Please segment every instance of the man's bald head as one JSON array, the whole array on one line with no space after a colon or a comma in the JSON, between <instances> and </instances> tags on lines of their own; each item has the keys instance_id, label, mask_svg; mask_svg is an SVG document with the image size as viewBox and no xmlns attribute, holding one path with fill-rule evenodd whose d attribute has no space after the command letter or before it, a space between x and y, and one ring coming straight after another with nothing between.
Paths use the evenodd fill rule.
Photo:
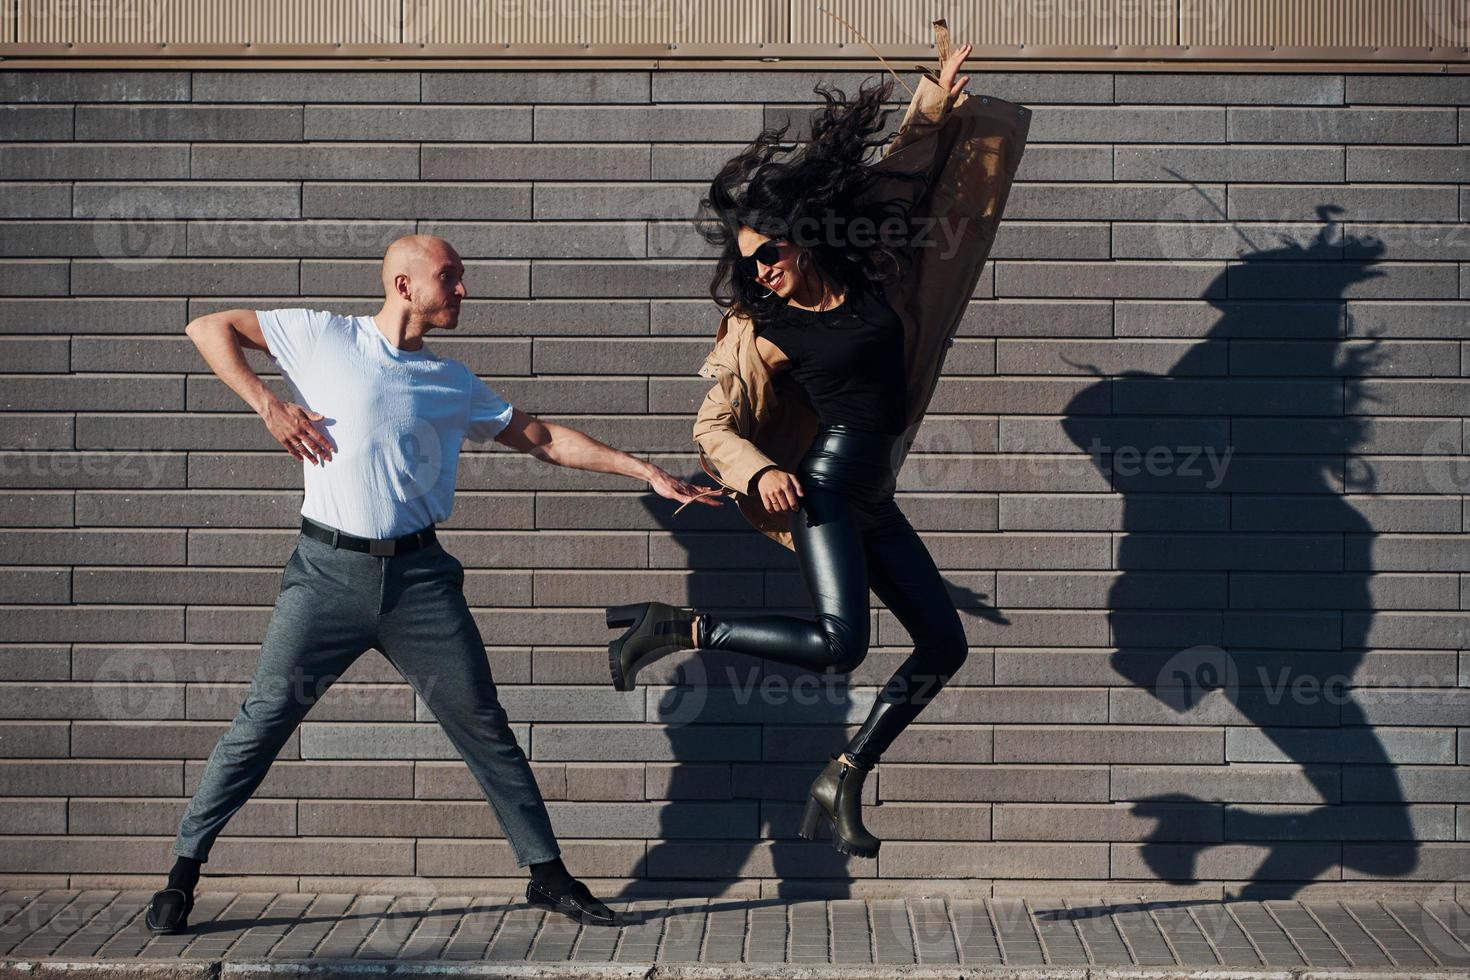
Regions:
<instances>
[{"instance_id":1,"label":"man's bald head","mask_svg":"<svg viewBox=\"0 0 1470 980\"><path fill-rule=\"evenodd\" d=\"M386 297L396 295L395 278L400 274L408 276L411 280L419 278L433 271L432 267L446 263L452 264L460 262L458 254L446 240L432 235L415 234L400 237L390 244L383 257L381 269L381 277Z\"/></svg>"},{"instance_id":2,"label":"man's bald head","mask_svg":"<svg viewBox=\"0 0 1470 980\"><path fill-rule=\"evenodd\" d=\"M463 285L464 265L456 250L445 240L436 236L415 234L401 237L392 242L384 254L381 270L381 278L385 296L385 308L407 312L408 319L420 321L425 327L453 329L457 324L461 302L465 295Z\"/></svg>"}]
</instances>

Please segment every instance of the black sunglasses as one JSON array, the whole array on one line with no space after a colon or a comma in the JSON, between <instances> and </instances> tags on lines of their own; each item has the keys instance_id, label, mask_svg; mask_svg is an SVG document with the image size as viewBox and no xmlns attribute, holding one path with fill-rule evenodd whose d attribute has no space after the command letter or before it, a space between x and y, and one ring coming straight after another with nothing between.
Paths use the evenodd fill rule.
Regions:
<instances>
[{"instance_id":1,"label":"black sunglasses","mask_svg":"<svg viewBox=\"0 0 1470 980\"><path fill-rule=\"evenodd\" d=\"M757 262L773 267L780 258L780 247L784 242L778 239L768 239L759 246L748 256L742 255L737 263L738 270L743 277L754 279L758 273Z\"/></svg>"}]
</instances>

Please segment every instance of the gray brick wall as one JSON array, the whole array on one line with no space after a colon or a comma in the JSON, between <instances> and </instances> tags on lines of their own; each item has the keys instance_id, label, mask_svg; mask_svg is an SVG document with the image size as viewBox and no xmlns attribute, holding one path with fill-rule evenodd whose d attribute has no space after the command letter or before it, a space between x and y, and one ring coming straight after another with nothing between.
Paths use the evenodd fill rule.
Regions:
<instances>
[{"instance_id":1,"label":"gray brick wall","mask_svg":"<svg viewBox=\"0 0 1470 980\"><path fill-rule=\"evenodd\" d=\"M467 453L446 542L459 557L503 699L545 791L572 870L606 889L654 878L660 890L801 888L815 893L1038 892L1081 883L1139 894L1424 889L1470 876L1470 551L1467 318L1470 80L1382 74L978 73L971 86L1033 107L1032 141L1000 236L900 484L900 501L942 566L973 645L963 672L893 748L866 787L869 825L888 842L874 863L795 838L801 798L818 765L858 724L908 642L896 619L874 600L875 648L844 684L737 657L679 655L651 671L636 694L610 690L601 606L653 597L727 611L807 610L796 562L725 508L682 513L623 479L552 468L497 447ZM694 376L717 322L705 292L711 257L686 224L705 179L763 121L802 115L819 72L625 71L550 72L0 72L0 563L0 884L53 887L150 886L164 870L179 816L249 680L299 510L299 470L181 336L190 316L233 305L375 308L375 259L390 238L413 229L447 236L468 258L470 299L458 334L435 341L525 407L694 476L690 421L709 382ZM313 712L217 845L206 871L274 889L342 890L406 876L504 885L518 875L490 810L424 707L378 653L367 653Z\"/></svg>"}]
</instances>

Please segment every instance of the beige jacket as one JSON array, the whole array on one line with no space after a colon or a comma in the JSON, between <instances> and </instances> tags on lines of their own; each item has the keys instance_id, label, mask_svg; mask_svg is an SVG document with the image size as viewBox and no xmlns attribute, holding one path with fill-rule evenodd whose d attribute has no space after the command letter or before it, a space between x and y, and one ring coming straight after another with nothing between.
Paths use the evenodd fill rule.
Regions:
<instances>
[{"instance_id":1,"label":"beige jacket","mask_svg":"<svg viewBox=\"0 0 1470 980\"><path fill-rule=\"evenodd\" d=\"M934 390L946 354L990 251L1027 139L1031 112L1026 107L991 96L962 94L953 101L928 73L921 80L897 134L876 166L881 171L929 174L928 181L894 180L876 182L871 192L876 198L911 200L913 217L933 219L934 245L914 248L915 262L903 266L906 274L886 288L886 297L905 329L906 427L898 465L905 459ZM818 421L788 371L772 376L758 353L750 319L725 312L712 347L698 373L717 382L705 396L692 430L704 471L721 485L702 493L731 495L750 524L787 548L793 548L788 514L771 514L752 485L753 476L773 465L792 473L813 439Z\"/></svg>"}]
</instances>

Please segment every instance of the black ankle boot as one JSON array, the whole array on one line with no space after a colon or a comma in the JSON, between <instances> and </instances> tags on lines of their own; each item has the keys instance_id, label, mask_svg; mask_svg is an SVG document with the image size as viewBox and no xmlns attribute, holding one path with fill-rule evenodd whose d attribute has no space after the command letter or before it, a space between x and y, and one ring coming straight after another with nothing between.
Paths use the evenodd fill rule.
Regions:
<instances>
[{"instance_id":1,"label":"black ankle boot","mask_svg":"<svg viewBox=\"0 0 1470 980\"><path fill-rule=\"evenodd\" d=\"M811 786L799 836L805 839L815 839L820 824L825 823L830 827L834 849L842 853L867 858L877 857L881 842L863 826L861 812L861 793L864 780L870 770L849 765L836 755L832 755L829 762Z\"/></svg>"},{"instance_id":2,"label":"black ankle boot","mask_svg":"<svg viewBox=\"0 0 1470 980\"><path fill-rule=\"evenodd\" d=\"M881 755L914 718L923 707L910 702L885 701L881 697L875 701L862 725L849 741L843 753L860 769L871 770Z\"/></svg>"},{"instance_id":3,"label":"black ankle boot","mask_svg":"<svg viewBox=\"0 0 1470 980\"><path fill-rule=\"evenodd\" d=\"M693 610L658 602L648 602L606 608L606 619L608 628L628 627L623 635L609 644L609 664L615 690L628 691L633 690L636 673L642 667L666 654L679 649L690 649L695 647L691 633Z\"/></svg>"}]
</instances>

